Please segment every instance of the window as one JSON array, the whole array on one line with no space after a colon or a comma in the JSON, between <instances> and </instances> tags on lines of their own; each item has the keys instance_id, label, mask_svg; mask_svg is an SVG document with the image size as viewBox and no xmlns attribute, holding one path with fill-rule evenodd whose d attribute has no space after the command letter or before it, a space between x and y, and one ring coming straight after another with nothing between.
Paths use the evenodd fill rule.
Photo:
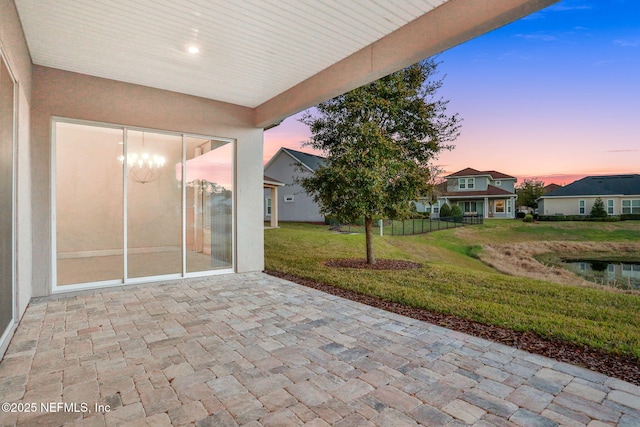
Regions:
<instances>
[{"instance_id":1,"label":"window","mask_svg":"<svg viewBox=\"0 0 640 427\"><path fill-rule=\"evenodd\" d=\"M508 200L507 203L507 211L508 213L512 213L512 204L511 200Z\"/></svg>"},{"instance_id":2,"label":"window","mask_svg":"<svg viewBox=\"0 0 640 427\"><path fill-rule=\"evenodd\" d=\"M500 185L501 187L501 181L496 181L495 180L494 185L499 187Z\"/></svg>"},{"instance_id":3,"label":"window","mask_svg":"<svg viewBox=\"0 0 640 427\"><path fill-rule=\"evenodd\" d=\"M459 189L474 189L475 185L474 184L475 179L473 178L459 178Z\"/></svg>"},{"instance_id":4,"label":"window","mask_svg":"<svg viewBox=\"0 0 640 427\"><path fill-rule=\"evenodd\" d=\"M614 213L614 200L607 200L607 211L608 215L613 215Z\"/></svg>"},{"instance_id":5,"label":"window","mask_svg":"<svg viewBox=\"0 0 640 427\"><path fill-rule=\"evenodd\" d=\"M586 211L585 200L579 200L579 214L581 215L585 215L586 213Z\"/></svg>"},{"instance_id":6,"label":"window","mask_svg":"<svg viewBox=\"0 0 640 427\"><path fill-rule=\"evenodd\" d=\"M622 214L640 214L640 199L635 199L633 200L622 200Z\"/></svg>"},{"instance_id":7,"label":"window","mask_svg":"<svg viewBox=\"0 0 640 427\"><path fill-rule=\"evenodd\" d=\"M266 200L265 198L265 212L266 216L271 216L271 202L272 204L271 198L267 198Z\"/></svg>"},{"instance_id":8,"label":"window","mask_svg":"<svg viewBox=\"0 0 640 427\"><path fill-rule=\"evenodd\" d=\"M473 201L469 202L462 202L461 205L464 214L477 214L478 212L478 204L480 203Z\"/></svg>"},{"instance_id":9,"label":"window","mask_svg":"<svg viewBox=\"0 0 640 427\"><path fill-rule=\"evenodd\" d=\"M438 214L439 212L439 202L440 201L436 202L432 205L432 210L434 214Z\"/></svg>"},{"instance_id":10,"label":"window","mask_svg":"<svg viewBox=\"0 0 640 427\"><path fill-rule=\"evenodd\" d=\"M285 195L284 198L284 202L286 203L290 203L294 202L294 195Z\"/></svg>"},{"instance_id":11,"label":"window","mask_svg":"<svg viewBox=\"0 0 640 427\"><path fill-rule=\"evenodd\" d=\"M495 212L498 213L504 213L505 211L505 201L503 200L497 200L495 203Z\"/></svg>"}]
</instances>

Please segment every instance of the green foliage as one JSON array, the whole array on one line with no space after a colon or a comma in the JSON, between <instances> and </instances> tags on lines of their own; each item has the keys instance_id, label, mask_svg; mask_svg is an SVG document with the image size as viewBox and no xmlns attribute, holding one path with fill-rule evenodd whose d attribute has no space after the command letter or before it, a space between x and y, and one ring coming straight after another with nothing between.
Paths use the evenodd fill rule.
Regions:
<instances>
[{"instance_id":1,"label":"green foliage","mask_svg":"<svg viewBox=\"0 0 640 427\"><path fill-rule=\"evenodd\" d=\"M528 179L525 179L521 184L516 186L517 202L517 206L525 206L533 208L537 208L538 204L536 200L544 194L544 183L536 178L532 178Z\"/></svg>"},{"instance_id":2,"label":"green foliage","mask_svg":"<svg viewBox=\"0 0 640 427\"><path fill-rule=\"evenodd\" d=\"M542 221L559 222L563 221L584 222L617 222L622 220L631 219L629 218L624 218L624 216L614 216L598 217L594 217L582 215L568 215L558 214L556 215L542 215L538 216L538 221Z\"/></svg>"},{"instance_id":3,"label":"green foliage","mask_svg":"<svg viewBox=\"0 0 640 427\"><path fill-rule=\"evenodd\" d=\"M441 150L452 148L450 144L459 134L459 119L457 115L446 116L446 101L435 98L435 93L442 85L442 80L432 80L437 64L430 59L397 72L318 105L316 113L306 113L301 121L310 127L312 136L307 145L325 153L326 162L312 174L300 178L299 182L318 204L322 213L329 215L342 222L352 222L362 216L368 224L376 215L394 220L409 217L413 200L429 193L431 179L430 162ZM374 260L369 238L367 242L367 260ZM370 238L370 229L368 225L367 234Z\"/></svg>"},{"instance_id":4,"label":"green foliage","mask_svg":"<svg viewBox=\"0 0 640 427\"><path fill-rule=\"evenodd\" d=\"M363 235L345 235L328 232L326 227L304 224L281 223L281 229L265 230L265 261L267 270L274 270L352 290L408 305L457 316L487 324L528 332L639 358L640 350L640 295L557 284L496 273L475 258L480 249L477 245L489 242L514 242L563 238L573 240L598 240L597 235L610 240L634 241L640 238L640 224L633 222L611 224L615 231L603 231L600 223L553 223L532 227L519 221L489 220L483 225L465 228L466 233L457 233L455 228L423 236L375 236L380 255L386 258L404 259L424 264L421 269L400 271L383 271L328 268L323 263L330 259L356 257L364 240Z\"/></svg>"},{"instance_id":5,"label":"green foliage","mask_svg":"<svg viewBox=\"0 0 640 427\"><path fill-rule=\"evenodd\" d=\"M457 217L463 215L463 213L459 205L454 205L451 209L451 216Z\"/></svg>"},{"instance_id":6,"label":"green foliage","mask_svg":"<svg viewBox=\"0 0 640 427\"><path fill-rule=\"evenodd\" d=\"M601 198L599 196L595 201L592 208L590 212L590 216L593 218L607 218L608 216L603 202Z\"/></svg>"},{"instance_id":7,"label":"green foliage","mask_svg":"<svg viewBox=\"0 0 640 427\"><path fill-rule=\"evenodd\" d=\"M525 222L533 222L534 220L534 218L532 214L528 213L529 214L526 214L523 220Z\"/></svg>"},{"instance_id":8,"label":"green foliage","mask_svg":"<svg viewBox=\"0 0 640 427\"><path fill-rule=\"evenodd\" d=\"M439 216L445 218L443 217L448 217L452 216L452 210L450 206L446 203L444 203L440 208Z\"/></svg>"}]
</instances>

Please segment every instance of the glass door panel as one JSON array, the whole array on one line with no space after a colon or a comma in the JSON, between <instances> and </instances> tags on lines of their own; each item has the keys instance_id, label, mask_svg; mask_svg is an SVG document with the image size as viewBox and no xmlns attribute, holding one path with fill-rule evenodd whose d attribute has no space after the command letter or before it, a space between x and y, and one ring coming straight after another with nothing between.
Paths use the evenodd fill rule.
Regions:
<instances>
[{"instance_id":1,"label":"glass door panel","mask_svg":"<svg viewBox=\"0 0 640 427\"><path fill-rule=\"evenodd\" d=\"M124 272L123 253L123 197L122 166L119 159L123 151L123 130L58 122L55 127L56 135L56 219L57 285L64 285L112 280L122 280Z\"/></svg>"},{"instance_id":2,"label":"glass door panel","mask_svg":"<svg viewBox=\"0 0 640 427\"><path fill-rule=\"evenodd\" d=\"M186 213L187 272L198 272L232 267L232 224L233 212L232 207L233 195L232 191L233 173L233 145L227 142L190 137L187 138L186 185L187 208Z\"/></svg>"},{"instance_id":3,"label":"glass door panel","mask_svg":"<svg viewBox=\"0 0 640 427\"><path fill-rule=\"evenodd\" d=\"M13 321L14 292L13 287L14 273L13 242L14 198L13 191L14 185L13 181L14 165L14 82L5 64L2 56L0 56L0 273L0 335L1 337Z\"/></svg>"},{"instance_id":4,"label":"glass door panel","mask_svg":"<svg viewBox=\"0 0 640 427\"><path fill-rule=\"evenodd\" d=\"M132 278L177 274L182 274L182 220L181 187L176 175L182 161L182 137L151 132L127 131L127 258L127 277Z\"/></svg>"}]
</instances>

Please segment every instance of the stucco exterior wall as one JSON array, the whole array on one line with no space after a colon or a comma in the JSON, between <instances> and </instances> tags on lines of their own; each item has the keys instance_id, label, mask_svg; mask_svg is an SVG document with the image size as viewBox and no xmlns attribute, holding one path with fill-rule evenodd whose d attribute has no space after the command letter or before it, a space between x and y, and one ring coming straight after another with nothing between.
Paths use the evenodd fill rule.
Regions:
<instances>
[{"instance_id":1,"label":"stucco exterior wall","mask_svg":"<svg viewBox=\"0 0 640 427\"><path fill-rule=\"evenodd\" d=\"M286 184L278 189L278 211L279 221L324 222L324 216L320 214L320 208L299 184L294 183L296 176L301 176L304 172L299 171L299 163L286 153L280 152L270 163L264 174ZM293 202L285 202L286 196L293 196Z\"/></svg>"},{"instance_id":2,"label":"stucco exterior wall","mask_svg":"<svg viewBox=\"0 0 640 427\"><path fill-rule=\"evenodd\" d=\"M236 209L236 268L237 272L258 271L263 270L263 235L260 206L262 186L262 152L263 130L253 126L253 111L247 108L167 91L38 66L33 67L33 95L31 137L31 148L33 155L32 171L34 216L33 220L35 235L33 282L35 296L48 295L51 287L51 157L51 121L54 116L67 118L221 137L236 140L236 189L235 193Z\"/></svg>"},{"instance_id":3,"label":"stucco exterior wall","mask_svg":"<svg viewBox=\"0 0 640 427\"><path fill-rule=\"evenodd\" d=\"M569 215L580 215L579 210L579 200L585 200L585 215L589 215L597 196L587 196L583 197L551 197L542 199L539 205L539 215L556 215L560 214ZM613 211L612 215L620 215L622 212L622 200L636 199L640 199L640 195L635 196L601 196L606 211L608 200L613 200Z\"/></svg>"}]
</instances>

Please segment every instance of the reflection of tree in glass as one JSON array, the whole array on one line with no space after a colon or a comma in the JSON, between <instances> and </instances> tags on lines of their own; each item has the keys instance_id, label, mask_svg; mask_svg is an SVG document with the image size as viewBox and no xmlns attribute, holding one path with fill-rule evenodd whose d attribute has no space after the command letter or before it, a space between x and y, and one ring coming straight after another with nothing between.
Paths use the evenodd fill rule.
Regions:
<instances>
[{"instance_id":1,"label":"reflection of tree in glass","mask_svg":"<svg viewBox=\"0 0 640 427\"><path fill-rule=\"evenodd\" d=\"M196 188L199 193L214 194L225 194L230 193L230 190L227 190L222 186L216 183L205 180L196 180L187 182L187 188Z\"/></svg>"},{"instance_id":2,"label":"reflection of tree in glass","mask_svg":"<svg viewBox=\"0 0 640 427\"><path fill-rule=\"evenodd\" d=\"M594 271L602 272L608 269L609 262L603 261L597 261L595 260L590 262L591 268Z\"/></svg>"}]
</instances>

